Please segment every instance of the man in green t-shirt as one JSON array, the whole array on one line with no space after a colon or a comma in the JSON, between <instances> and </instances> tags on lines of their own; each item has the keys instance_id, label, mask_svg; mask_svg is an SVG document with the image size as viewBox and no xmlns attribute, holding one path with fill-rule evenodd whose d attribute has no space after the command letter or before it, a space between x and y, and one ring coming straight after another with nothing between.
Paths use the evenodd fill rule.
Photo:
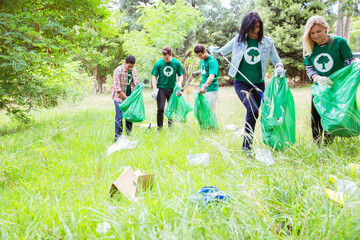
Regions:
<instances>
[{"instance_id":1,"label":"man in green t-shirt","mask_svg":"<svg viewBox=\"0 0 360 240\"><path fill-rule=\"evenodd\" d=\"M172 57L172 50L169 46L165 46L161 51L163 58L157 62L155 64L151 73L152 77L153 92L152 96L157 102L157 125L160 130L163 125L163 117L165 106L165 102L169 100L174 88L176 84L181 88L183 79L183 74L184 72L181 64L179 61ZM172 120L168 118L168 125L171 126L172 124ZM178 83L177 80L177 75L178 77Z\"/></svg>"},{"instance_id":2,"label":"man in green t-shirt","mask_svg":"<svg viewBox=\"0 0 360 240\"><path fill-rule=\"evenodd\" d=\"M204 44L197 44L194 48L195 53L200 60L200 71L202 79L200 85L200 94L205 94L210 104L212 111L216 119L216 105L218 97L218 90L219 88L218 83L219 69L217 60L210 55L208 53L205 48Z\"/></svg>"}]
</instances>

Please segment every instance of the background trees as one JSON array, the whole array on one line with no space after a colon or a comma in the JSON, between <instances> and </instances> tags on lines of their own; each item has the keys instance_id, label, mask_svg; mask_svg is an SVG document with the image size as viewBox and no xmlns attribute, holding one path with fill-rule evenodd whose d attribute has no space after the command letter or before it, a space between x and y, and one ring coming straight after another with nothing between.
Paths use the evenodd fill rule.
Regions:
<instances>
[{"instance_id":1,"label":"background trees","mask_svg":"<svg viewBox=\"0 0 360 240\"><path fill-rule=\"evenodd\" d=\"M305 22L312 14L324 15L331 26L331 33L335 34L337 29L343 31L336 34L348 38L353 51L360 51L360 39L359 2L355 0L317 0L313 1L299 0L230 0L230 8L224 7L220 0L108 0L65 0L60 2L52 0L20 0L18 1L0 1L0 111L4 110L15 117L26 120L26 112L36 106L51 106L56 104L62 99L76 99L89 91L89 85L93 86L93 93L100 93L104 90L103 85L107 78L111 82L112 72L117 65L121 64L127 54L133 54L138 58L137 66L141 80L149 78L153 64L161 57L160 50L164 45L169 45L174 49L175 55L183 64L187 77L187 73L198 68L198 60L193 53L193 45L200 42L206 46L213 45L222 46L232 39L239 30L243 17L250 11L258 11L264 22L265 34L273 38L287 70L287 76L291 78L301 76L305 82L305 78L300 40ZM226 62L219 58L220 74L219 84L231 83L232 79L227 76L228 66ZM88 71L90 78L84 75L84 71ZM333 6L338 6L339 15Z\"/></svg>"}]
</instances>

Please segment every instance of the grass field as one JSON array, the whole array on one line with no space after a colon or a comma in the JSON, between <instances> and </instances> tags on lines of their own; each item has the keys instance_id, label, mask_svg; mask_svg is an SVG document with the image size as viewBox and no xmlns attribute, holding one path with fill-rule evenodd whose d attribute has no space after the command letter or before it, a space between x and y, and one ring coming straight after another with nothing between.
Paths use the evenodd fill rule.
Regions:
<instances>
[{"instance_id":1,"label":"grass field","mask_svg":"<svg viewBox=\"0 0 360 240\"><path fill-rule=\"evenodd\" d=\"M135 124L130 140L140 140L134 149L122 150L107 157L106 149L113 144L114 126L114 105L109 95L90 97L75 105L63 105L53 109L34 111L34 123L28 126L12 123L4 114L0 115L0 233L1 239L360 239L360 199L354 195L342 205L330 201L325 192L325 187L334 188L328 177L332 174L341 178L359 182L359 176L345 169L347 163L360 163L359 138L345 139L337 138L330 147L319 148L311 143L310 118L310 87L292 89L296 107L297 140L295 145L282 152L271 152L276 164L267 166L251 158L246 158L241 151L242 137L238 137L224 128L228 124L235 124L240 127L244 127L245 109L238 99L233 88L220 88L218 106L219 131L201 131L192 113L188 114L188 123L177 124L171 129L166 127L159 133L155 128L147 134L140 124ZM140 192L138 202L130 201L120 194L111 199L109 193L112 182L122 173L125 166L156 174L152 190ZM231 195L231 202L204 206L191 200L190 196L203 186L214 186ZM190 165L186 158L187 154L210 153L210 163L207 167ZM156 125L155 106L149 89L144 90L147 119L142 123L149 123L151 115ZM261 131L258 120L254 145L257 148L267 148L261 141ZM97 225L104 222L110 223L111 227L107 233L97 233Z\"/></svg>"}]
</instances>

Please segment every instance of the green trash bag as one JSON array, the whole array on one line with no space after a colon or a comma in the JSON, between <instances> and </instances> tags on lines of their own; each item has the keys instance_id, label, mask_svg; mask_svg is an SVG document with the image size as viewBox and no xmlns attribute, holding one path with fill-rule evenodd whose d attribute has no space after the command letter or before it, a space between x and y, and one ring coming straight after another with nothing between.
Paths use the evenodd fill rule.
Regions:
<instances>
[{"instance_id":1,"label":"green trash bag","mask_svg":"<svg viewBox=\"0 0 360 240\"><path fill-rule=\"evenodd\" d=\"M194 114L200 126L200 129L203 130L210 128L213 128L218 129L218 124L213 113L207 98L206 98L204 94L200 95L199 93L195 93L194 96L195 96L194 105Z\"/></svg>"},{"instance_id":2,"label":"green trash bag","mask_svg":"<svg viewBox=\"0 0 360 240\"><path fill-rule=\"evenodd\" d=\"M177 95L176 97L176 92L180 90L180 88L176 86L175 86L174 90L170 98L166 109L164 113L168 119L172 119L176 121L185 122L186 122L187 118L187 114L193 110L192 106L189 103L183 96L178 97Z\"/></svg>"},{"instance_id":3,"label":"green trash bag","mask_svg":"<svg viewBox=\"0 0 360 240\"><path fill-rule=\"evenodd\" d=\"M313 103L321 118L321 122L323 129L327 132L337 136L348 137L356 136L360 134L360 114L356 98L357 89L360 82L360 64L354 63L349 66L340 69L329 76L329 78L333 80L334 83L332 87L316 85L312 86Z\"/></svg>"},{"instance_id":4,"label":"green trash bag","mask_svg":"<svg viewBox=\"0 0 360 240\"><path fill-rule=\"evenodd\" d=\"M264 100L261 104L262 113L261 117L262 133L262 142L276 150L282 150L294 144L296 140L296 132L295 111L294 100L285 77L282 78L273 76L273 77L266 87L264 94Z\"/></svg>"},{"instance_id":5,"label":"green trash bag","mask_svg":"<svg viewBox=\"0 0 360 240\"><path fill-rule=\"evenodd\" d=\"M141 122L145 120L145 110L142 92L145 86L143 83L139 82L133 91L130 96L127 97L123 103L119 104L119 107L122 112L122 114L123 118L131 122Z\"/></svg>"}]
</instances>

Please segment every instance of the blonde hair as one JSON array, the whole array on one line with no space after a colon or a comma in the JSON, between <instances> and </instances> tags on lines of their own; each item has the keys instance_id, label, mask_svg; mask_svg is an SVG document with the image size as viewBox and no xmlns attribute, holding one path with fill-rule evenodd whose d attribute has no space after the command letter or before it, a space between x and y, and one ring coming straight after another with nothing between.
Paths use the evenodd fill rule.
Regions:
<instances>
[{"instance_id":1,"label":"blonde hair","mask_svg":"<svg viewBox=\"0 0 360 240\"><path fill-rule=\"evenodd\" d=\"M326 29L326 35L330 26L328 24L323 17L319 16L315 15L317 16L313 16L308 19L304 28L304 33L302 39L303 51L303 55L304 57L309 56L312 54L314 47L314 43L310 36L310 31L313 26L318 25L322 28Z\"/></svg>"}]
</instances>

